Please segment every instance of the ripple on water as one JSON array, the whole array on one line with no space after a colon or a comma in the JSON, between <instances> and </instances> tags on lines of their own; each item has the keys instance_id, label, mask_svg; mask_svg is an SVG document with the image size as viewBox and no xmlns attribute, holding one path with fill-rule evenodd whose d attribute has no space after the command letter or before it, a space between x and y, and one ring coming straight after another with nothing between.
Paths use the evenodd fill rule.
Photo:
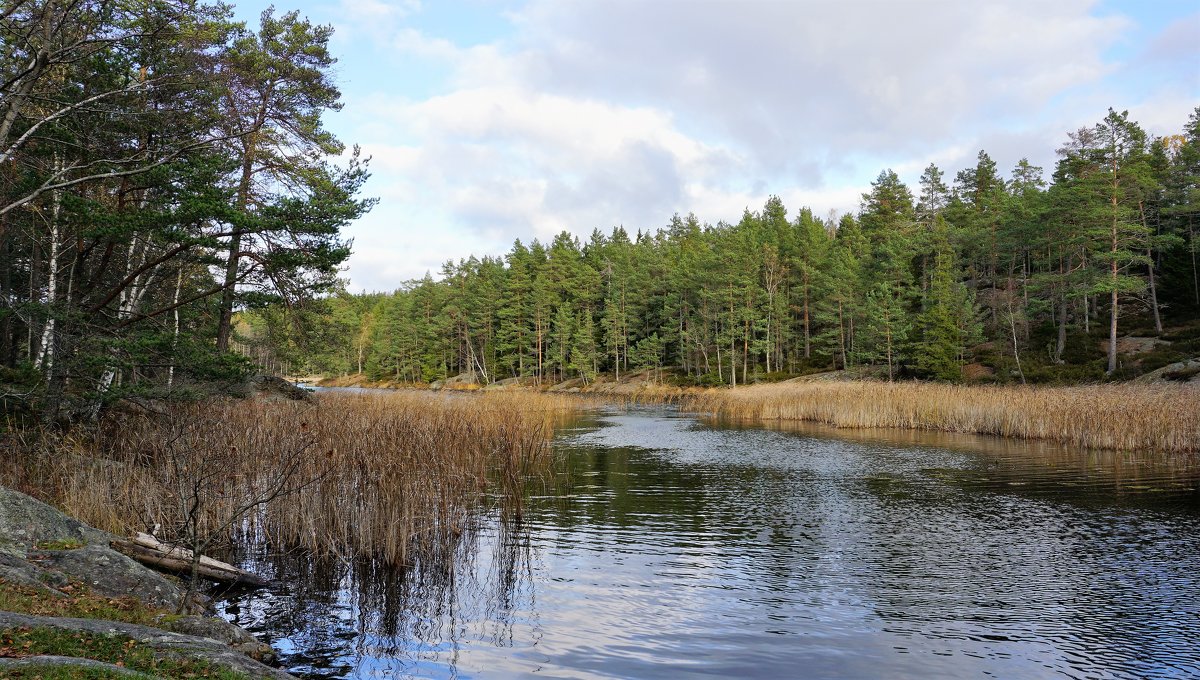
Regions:
<instances>
[{"instance_id":1,"label":"ripple on water","mask_svg":"<svg viewBox=\"0 0 1200 680\"><path fill-rule=\"evenodd\" d=\"M1199 473L1195 462L1076 452L986 438L914 433L836 433L804 426L788 431L706 425L665 409L611 412L559 437L566 459L560 493L541 491L530 500L521 530L484 528L476 557L458 566L451 581L426 581L411 573L383 589L345 564L316 569L279 561L259 566L286 574L291 589L241 597L225 613L271 636L293 668L314 677L811 677L1100 677L1105 678L1200 677L1200 545Z\"/></svg>"}]
</instances>

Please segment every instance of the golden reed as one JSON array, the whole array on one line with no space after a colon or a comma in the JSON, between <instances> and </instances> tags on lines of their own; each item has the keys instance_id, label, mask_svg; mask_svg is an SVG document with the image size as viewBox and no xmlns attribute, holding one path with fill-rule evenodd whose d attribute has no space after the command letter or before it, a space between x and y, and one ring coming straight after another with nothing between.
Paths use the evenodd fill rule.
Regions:
<instances>
[{"instance_id":1,"label":"golden reed","mask_svg":"<svg viewBox=\"0 0 1200 680\"><path fill-rule=\"evenodd\" d=\"M680 400L684 409L734 419L765 421L812 421L840 428L884 428L925 429L1052 441L1084 448L1189 453L1200 451L1200 390L1190 386L1125 384L1064 387L969 386L908 382L818 382L814 381L692 391Z\"/></svg>"},{"instance_id":2,"label":"golden reed","mask_svg":"<svg viewBox=\"0 0 1200 680\"><path fill-rule=\"evenodd\" d=\"M223 533L225 539L247 532L283 547L298 547L345 557L366 556L399 565L440 556L482 513L497 509L519 516L526 483L550 467L552 426L581 406L576 398L528 392L443 395L401 391L389 393L319 395L313 403L272 400L221 401L172 407L164 413L126 412L109 414L96 432L29 447L2 462L0 483L31 493L96 526L119 534L160 526L160 538L178 538L194 505L200 517L198 534ZM227 519L249 504L267 499L228 528Z\"/></svg>"}]
</instances>

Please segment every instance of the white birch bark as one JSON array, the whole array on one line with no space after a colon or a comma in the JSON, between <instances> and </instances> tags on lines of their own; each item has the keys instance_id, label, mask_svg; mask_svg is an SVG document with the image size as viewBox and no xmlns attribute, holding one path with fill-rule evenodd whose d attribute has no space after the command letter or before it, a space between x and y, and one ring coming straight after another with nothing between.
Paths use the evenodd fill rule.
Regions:
<instances>
[{"instance_id":1,"label":"white birch bark","mask_svg":"<svg viewBox=\"0 0 1200 680\"><path fill-rule=\"evenodd\" d=\"M55 327L56 321L53 315L53 308L57 301L57 288L60 246L61 191L55 191L52 195L50 218L50 240L46 307L48 311L47 321L44 327L39 350L34 363L35 368L49 373L52 369L56 342ZM55 162L56 169L61 169L62 162L56 153Z\"/></svg>"}]
</instances>

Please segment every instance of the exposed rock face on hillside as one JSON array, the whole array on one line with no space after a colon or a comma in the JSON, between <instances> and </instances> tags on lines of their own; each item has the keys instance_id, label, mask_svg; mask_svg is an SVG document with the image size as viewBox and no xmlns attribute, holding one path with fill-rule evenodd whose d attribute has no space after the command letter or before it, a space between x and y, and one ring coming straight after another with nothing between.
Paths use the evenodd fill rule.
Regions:
<instances>
[{"instance_id":1,"label":"exposed rock face on hillside","mask_svg":"<svg viewBox=\"0 0 1200 680\"><path fill-rule=\"evenodd\" d=\"M176 612L186 591L176 582L136 562L108 546L115 538L26 495L0 486L0 580L52 598L64 598L80 584L93 594L111 598L130 597L152 608ZM44 617L0 611L0 631L21 626L46 626L96 633L125 635L166 654L198 656L254 677L285 678L290 676L255 660L273 658L273 651L244 630L216 617L197 615L163 618L161 628L99 620ZM42 658L39 663L68 664Z\"/></svg>"},{"instance_id":2,"label":"exposed rock face on hillside","mask_svg":"<svg viewBox=\"0 0 1200 680\"><path fill-rule=\"evenodd\" d=\"M508 378L499 380L489 384L483 388L486 391L498 391L515 390L537 388L537 383L536 378L530 377L524 377L520 378Z\"/></svg>"},{"instance_id":3,"label":"exposed rock face on hillside","mask_svg":"<svg viewBox=\"0 0 1200 680\"><path fill-rule=\"evenodd\" d=\"M1200 357L1170 364L1154 371L1148 373L1137 378L1135 382L1148 383L1159 383L1163 382L1178 383L1187 383L1200 387Z\"/></svg>"}]
</instances>

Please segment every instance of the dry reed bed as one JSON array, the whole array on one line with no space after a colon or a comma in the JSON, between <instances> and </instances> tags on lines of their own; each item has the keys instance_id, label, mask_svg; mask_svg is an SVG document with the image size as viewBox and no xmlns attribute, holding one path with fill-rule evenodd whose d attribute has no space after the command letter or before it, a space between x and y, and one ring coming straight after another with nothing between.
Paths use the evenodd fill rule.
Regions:
<instances>
[{"instance_id":1,"label":"dry reed bed","mask_svg":"<svg viewBox=\"0 0 1200 680\"><path fill-rule=\"evenodd\" d=\"M553 425L582 406L570 397L529 393L435 395L424 391L371 394L326 394L311 404L281 401L225 401L176 407L164 414L112 414L91 436L61 441L38 454L13 457L0 470L1 482L30 492L99 527L119 533L161 525L164 539L217 536L221 540L244 532L282 545L344 556L367 556L396 564L440 558L482 511L498 506L518 515L526 482L550 467ZM266 501L248 513L248 521L228 522L254 501Z\"/></svg>"},{"instance_id":2,"label":"dry reed bed","mask_svg":"<svg viewBox=\"0 0 1200 680\"><path fill-rule=\"evenodd\" d=\"M1157 385L1102 385L1067 387L960 386L924 383L813 382L761 385L690 393L682 401L683 408L729 418L765 421L813 421L840 428L886 428L925 429L1052 441L1085 448L1188 453L1200 452L1200 390L1187 386Z\"/></svg>"},{"instance_id":3,"label":"dry reed bed","mask_svg":"<svg viewBox=\"0 0 1200 680\"><path fill-rule=\"evenodd\" d=\"M327 459L314 465L309 476L318 480L293 501L272 506L265 519L266 530L277 538L316 550L335 551L347 548L396 563L409 562L412 548L418 556L438 560L488 503L498 503L508 512L519 515L526 481L548 469L551 459L550 440L555 422L579 406L575 399L530 393L510 394L440 395L423 392L400 392L391 394L337 395L321 400L324 416L316 421L313 436L323 444L317 454Z\"/></svg>"}]
</instances>

